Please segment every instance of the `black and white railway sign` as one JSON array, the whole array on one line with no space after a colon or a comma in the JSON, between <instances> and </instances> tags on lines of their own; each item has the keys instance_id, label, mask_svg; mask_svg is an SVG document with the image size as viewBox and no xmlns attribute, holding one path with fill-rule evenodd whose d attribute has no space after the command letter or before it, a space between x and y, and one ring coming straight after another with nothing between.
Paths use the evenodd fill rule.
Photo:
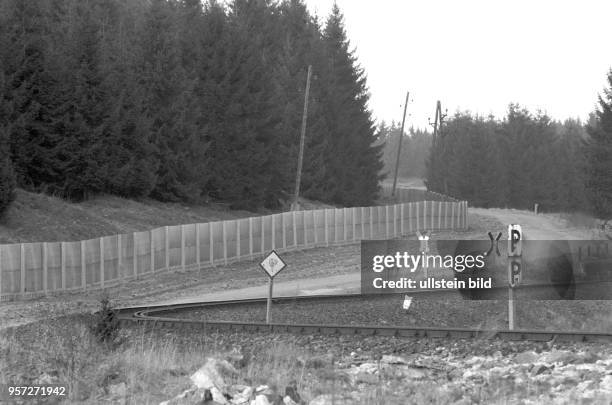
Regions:
<instances>
[{"instance_id":1,"label":"black and white railway sign","mask_svg":"<svg viewBox=\"0 0 612 405\"><path fill-rule=\"evenodd\" d=\"M281 271L286 267L285 263L275 251L273 250L260 264L263 270L267 273L270 278L274 278Z\"/></svg>"}]
</instances>

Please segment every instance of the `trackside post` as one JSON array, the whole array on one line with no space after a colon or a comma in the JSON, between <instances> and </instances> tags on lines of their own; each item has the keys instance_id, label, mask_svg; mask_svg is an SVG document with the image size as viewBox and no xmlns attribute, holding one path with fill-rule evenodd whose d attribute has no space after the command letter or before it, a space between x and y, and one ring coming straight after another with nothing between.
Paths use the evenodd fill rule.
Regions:
<instances>
[{"instance_id":1,"label":"trackside post","mask_svg":"<svg viewBox=\"0 0 612 405\"><path fill-rule=\"evenodd\" d=\"M266 314L266 323L269 324L271 323L271 309L273 290L273 280L276 275L287 266L282 259L278 255L273 249L264 259L260 264L261 268L265 271L269 278L269 288L267 301Z\"/></svg>"}]
</instances>

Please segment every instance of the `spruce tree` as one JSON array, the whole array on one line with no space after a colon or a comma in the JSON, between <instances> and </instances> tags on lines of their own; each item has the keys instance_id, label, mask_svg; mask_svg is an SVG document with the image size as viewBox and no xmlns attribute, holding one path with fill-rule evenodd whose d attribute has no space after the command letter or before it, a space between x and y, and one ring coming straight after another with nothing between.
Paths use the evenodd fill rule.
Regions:
<instances>
[{"instance_id":1,"label":"spruce tree","mask_svg":"<svg viewBox=\"0 0 612 405\"><path fill-rule=\"evenodd\" d=\"M14 199L15 193L15 176L10 155L9 138L9 133L8 129L10 124L8 120L10 113L10 106L5 97L6 92L5 89L6 83L4 74L1 68L3 63L0 61L0 215L6 210L10 203Z\"/></svg>"},{"instance_id":2,"label":"spruce tree","mask_svg":"<svg viewBox=\"0 0 612 405\"><path fill-rule=\"evenodd\" d=\"M323 186L331 201L346 206L371 204L379 189L379 182L382 178L380 172L383 166L380 159L382 146L374 146L376 141L375 127L367 105L369 97L364 70L358 65L354 52L350 48L345 29L343 15L335 3L326 23L323 35L327 65L322 75L322 85L324 93L324 115L329 133L329 139L326 154L328 171L326 181Z\"/></svg>"}]
</instances>

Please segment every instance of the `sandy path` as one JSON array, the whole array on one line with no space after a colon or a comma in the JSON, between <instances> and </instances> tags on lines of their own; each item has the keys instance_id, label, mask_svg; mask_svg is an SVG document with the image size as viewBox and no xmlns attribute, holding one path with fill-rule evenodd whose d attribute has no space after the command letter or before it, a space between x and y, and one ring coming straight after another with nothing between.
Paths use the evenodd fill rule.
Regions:
<instances>
[{"instance_id":1,"label":"sandy path","mask_svg":"<svg viewBox=\"0 0 612 405\"><path fill-rule=\"evenodd\" d=\"M525 240L557 240L561 239L574 240L593 239L593 233L582 229L568 227L565 222L550 214L542 215L537 215L531 212L511 209L493 209L469 208L469 214L476 214L496 219L507 226L509 224L517 224L521 225ZM490 230L494 233L502 231L505 239L507 236L507 227L503 229L497 230Z\"/></svg>"}]
</instances>

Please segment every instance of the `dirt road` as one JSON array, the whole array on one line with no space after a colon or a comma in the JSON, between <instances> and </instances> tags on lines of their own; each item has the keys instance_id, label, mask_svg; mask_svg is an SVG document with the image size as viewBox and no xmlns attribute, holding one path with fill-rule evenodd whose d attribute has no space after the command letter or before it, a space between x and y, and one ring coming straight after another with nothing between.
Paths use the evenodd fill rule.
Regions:
<instances>
[{"instance_id":1,"label":"dirt road","mask_svg":"<svg viewBox=\"0 0 612 405\"><path fill-rule=\"evenodd\" d=\"M505 226L503 230L504 238L507 237L507 225L512 224L517 224L521 225L525 240L573 240L594 239L593 232L582 229L569 227L564 221L552 214L535 214L531 212L511 209L491 209L469 208L469 213L491 218L503 223ZM491 231L494 233L498 231Z\"/></svg>"}]
</instances>

